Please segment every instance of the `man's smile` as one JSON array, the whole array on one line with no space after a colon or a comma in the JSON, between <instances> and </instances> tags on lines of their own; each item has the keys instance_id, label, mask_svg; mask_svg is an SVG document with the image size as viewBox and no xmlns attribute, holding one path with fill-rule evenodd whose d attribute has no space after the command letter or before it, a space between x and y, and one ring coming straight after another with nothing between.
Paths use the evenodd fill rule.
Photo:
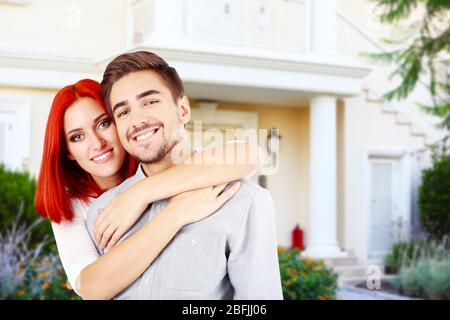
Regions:
<instances>
[{"instance_id":1,"label":"man's smile","mask_svg":"<svg viewBox=\"0 0 450 320\"><path fill-rule=\"evenodd\" d=\"M161 127L157 126L158 127L153 127L139 131L139 132L131 136L130 140L131 140L135 142L140 142L148 140L159 131Z\"/></svg>"}]
</instances>

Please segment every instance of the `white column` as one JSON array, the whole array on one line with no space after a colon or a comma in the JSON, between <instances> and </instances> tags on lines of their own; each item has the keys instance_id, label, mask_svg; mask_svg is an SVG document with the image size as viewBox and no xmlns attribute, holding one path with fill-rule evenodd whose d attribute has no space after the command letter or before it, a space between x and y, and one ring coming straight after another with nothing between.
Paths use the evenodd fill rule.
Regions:
<instances>
[{"instance_id":1,"label":"white column","mask_svg":"<svg viewBox=\"0 0 450 320\"><path fill-rule=\"evenodd\" d=\"M302 255L320 258L342 256L345 254L338 248L337 241L337 204L336 197L337 185L336 181L337 177L336 167L336 145L337 141L336 130L336 97L323 95L315 97L310 101L310 205L308 246Z\"/></svg>"}]
</instances>

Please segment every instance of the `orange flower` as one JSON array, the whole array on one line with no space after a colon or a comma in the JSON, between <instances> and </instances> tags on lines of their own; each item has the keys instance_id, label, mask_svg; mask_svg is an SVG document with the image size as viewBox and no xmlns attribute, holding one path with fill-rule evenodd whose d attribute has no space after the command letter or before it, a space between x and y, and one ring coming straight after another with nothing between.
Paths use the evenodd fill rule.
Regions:
<instances>
[{"instance_id":1,"label":"orange flower","mask_svg":"<svg viewBox=\"0 0 450 320\"><path fill-rule=\"evenodd\" d=\"M26 292L24 290L20 290L18 293L19 296L24 296Z\"/></svg>"},{"instance_id":2,"label":"orange flower","mask_svg":"<svg viewBox=\"0 0 450 320\"><path fill-rule=\"evenodd\" d=\"M68 290L72 290L72 288L68 282L67 281L65 282L60 286L63 288Z\"/></svg>"},{"instance_id":3,"label":"orange flower","mask_svg":"<svg viewBox=\"0 0 450 320\"><path fill-rule=\"evenodd\" d=\"M42 290L43 288L44 290L50 288L50 287L49 283L45 282L42 286Z\"/></svg>"},{"instance_id":4,"label":"orange flower","mask_svg":"<svg viewBox=\"0 0 450 320\"><path fill-rule=\"evenodd\" d=\"M48 278L50 274L49 271L45 271L47 272L42 272L37 275L38 280L39 279Z\"/></svg>"}]
</instances>

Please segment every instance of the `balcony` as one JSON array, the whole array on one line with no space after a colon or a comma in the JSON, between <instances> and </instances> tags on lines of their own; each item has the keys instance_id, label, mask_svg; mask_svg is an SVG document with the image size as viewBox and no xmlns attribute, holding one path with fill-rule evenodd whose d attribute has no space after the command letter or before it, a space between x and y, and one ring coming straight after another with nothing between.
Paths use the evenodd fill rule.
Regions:
<instances>
[{"instance_id":1,"label":"balcony","mask_svg":"<svg viewBox=\"0 0 450 320\"><path fill-rule=\"evenodd\" d=\"M219 46L299 53L307 53L310 48L310 0L257 0L253 1L231 0L130 0L128 6L129 10L128 23L128 43L130 47L146 45L191 46Z\"/></svg>"}]
</instances>

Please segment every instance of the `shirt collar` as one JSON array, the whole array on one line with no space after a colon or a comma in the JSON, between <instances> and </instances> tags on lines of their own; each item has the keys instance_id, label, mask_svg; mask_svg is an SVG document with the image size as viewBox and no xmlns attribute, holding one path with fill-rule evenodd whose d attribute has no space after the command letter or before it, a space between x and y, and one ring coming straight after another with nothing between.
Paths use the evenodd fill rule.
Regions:
<instances>
[{"instance_id":1,"label":"shirt collar","mask_svg":"<svg viewBox=\"0 0 450 320\"><path fill-rule=\"evenodd\" d=\"M140 163L137 170L136 171L135 175L133 176L138 180L140 180L146 178L146 175L142 166L142 163Z\"/></svg>"}]
</instances>

